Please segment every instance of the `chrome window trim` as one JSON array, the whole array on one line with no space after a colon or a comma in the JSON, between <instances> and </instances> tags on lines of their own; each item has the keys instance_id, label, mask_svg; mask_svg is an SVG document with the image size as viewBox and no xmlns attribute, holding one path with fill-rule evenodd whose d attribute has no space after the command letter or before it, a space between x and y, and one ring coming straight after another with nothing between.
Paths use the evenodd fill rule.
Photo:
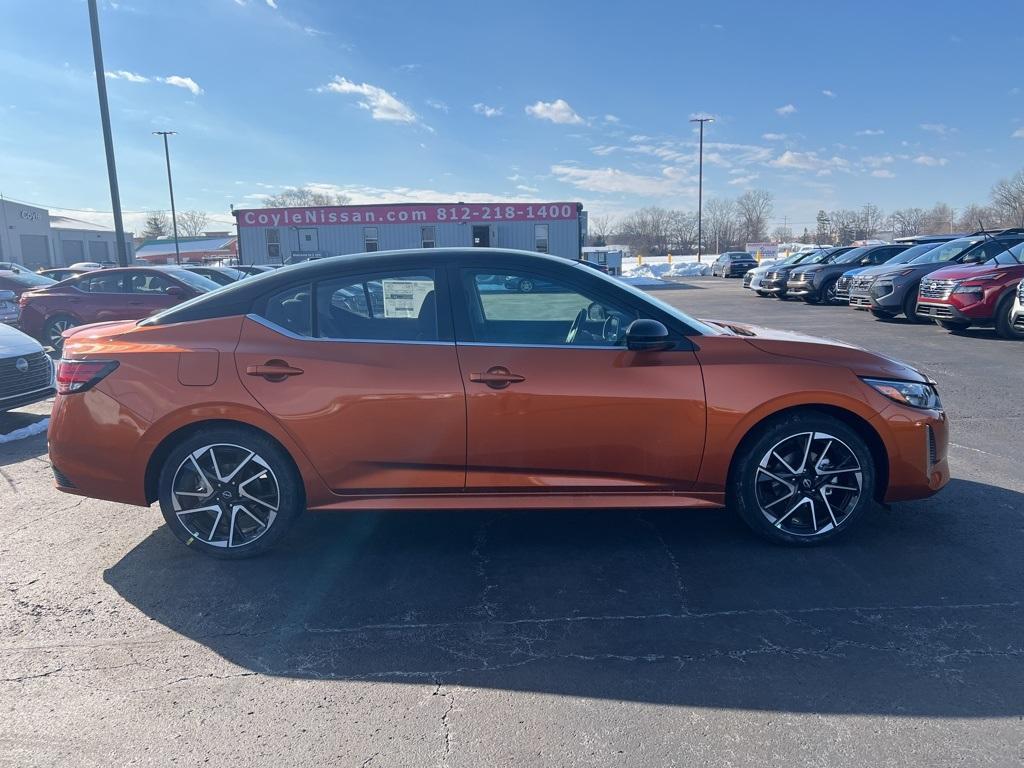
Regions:
<instances>
[{"instance_id":1,"label":"chrome window trim","mask_svg":"<svg viewBox=\"0 0 1024 768\"><path fill-rule=\"evenodd\" d=\"M299 341L378 344L422 345L431 346L456 346L454 341L430 341L408 340L373 339L333 338L314 337L297 334L262 317L253 313L248 313L244 317L286 337Z\"/></svg>"},{"instance_id":2,"label":"chrome window trim","mask_svg":"<svg viewBox=\"0 0 1024 768\"><path fill-rule=\"evenodd\" d=\"M528 344L512 343L464 342L460 341L455 343L458 346L481 347L519 348L530 349L592 349L626 351L631 351L625 346L606 346L574 344Z\"/></svg>"}]
</instances>

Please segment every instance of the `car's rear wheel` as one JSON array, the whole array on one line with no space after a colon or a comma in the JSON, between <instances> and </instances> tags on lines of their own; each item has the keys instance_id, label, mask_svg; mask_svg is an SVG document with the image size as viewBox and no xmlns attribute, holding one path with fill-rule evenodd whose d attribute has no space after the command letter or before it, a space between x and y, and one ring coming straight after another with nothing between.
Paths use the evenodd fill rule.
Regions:
<instances>
[{"instance_id":1,"label":"car's rear wheel","mask_svg":"<svg viewBox=\"0 0 1024 768\"><path fill-rule=\"evenodd\" d=\"M745 443L733 463L729 481L730 500L746 523L759 535L777 543L801 546L818 544L850 528L871 504L874 492L876 472L871 452L863 438L854 430L838 419L813 413L796 413L767 424Z\"/></svg>"},{"instance_id":2,"label":"car's rear wheel","mask_svg":"<svg viewBox=\"0 0 1024 768\"><path fill-rule=\"evenodd\" d=\"M61 350L64 343L63 332L80 324L72 317L65 315L56 315L48 320L44 326L42 343L47 344L57 351Z\"/></svg>"},{"instance_id":3,"label":"car's rear wheel","mask_svg":"<svg viewBox=\"0 0 1024 768\"><path fill-rule=\"evenodd\" d=\"M1006 294L1000 301L997 306L995 320L995 328L998 335L1003 338L1010 339L1019 339L1024 338L1024 332L1015 329L1012 316L1015 294L1015 290L1009 290Z\"/></svg>"},{"instance_id":4,"label":"car's rear wheel","mask_svg":"<svg viewBox=\"0 0 1024 768\"><path fill-rule=\"evenodd\" d=\"M262 553L277 543L304 508L304 496L300 477L291 459L280 446L264 434L242 427L224 427L192 433L172 449L164 462L159 475L159 502L166 523L175 536L189 546L213 557L225 559L239 559Z\"/></svg>"},{"instance_id":5,"label":"car's rear wheel","mask_svg":"<svg viewBox=\"0 0 1024 768\"><path fill-rule=\"evenodd\" d=\"M970 326L970 324L966 322L949 320L936 320L935 322L944 329L951 332L958 333L966 331Z\"/></svg>"}]
</instances>

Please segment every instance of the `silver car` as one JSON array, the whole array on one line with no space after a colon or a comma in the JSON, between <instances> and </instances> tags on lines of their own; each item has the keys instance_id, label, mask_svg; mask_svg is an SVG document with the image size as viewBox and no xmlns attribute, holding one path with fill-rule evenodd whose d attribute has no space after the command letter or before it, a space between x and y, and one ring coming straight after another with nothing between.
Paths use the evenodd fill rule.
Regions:
<instances>
[{"instance_id":1,"label":"silver car","mask_svg":"<svg viewBox=\"0 0 1024 768\"><path fill-rule=\"evenodd\" d=\"M54 395L54 364L37 341L9 325L0 324L0 412L2 412L44 400Z\"/></svg>"},{"instance_id":2,"label":"silver car","mask_svg":"<svg viewBox=\"0 0 1024 768\"><path fill-rule=\"evenodd\" d=\"M0 324L16 325L19 318L19 307L16 295L13 291L7 290L0 290Z\"/></svg>"},{"instance_id":3,"label":"silver car","mask_svg":"<svg viewBox=\"0 0 1024 768\"><path fill-rule=\"evenodd\" d=\"M1018 286L1016 296L1012 310L1010 319L1012 328L1019 336L1024 337L1024 280Z\"/></svg>"}]
</instances>

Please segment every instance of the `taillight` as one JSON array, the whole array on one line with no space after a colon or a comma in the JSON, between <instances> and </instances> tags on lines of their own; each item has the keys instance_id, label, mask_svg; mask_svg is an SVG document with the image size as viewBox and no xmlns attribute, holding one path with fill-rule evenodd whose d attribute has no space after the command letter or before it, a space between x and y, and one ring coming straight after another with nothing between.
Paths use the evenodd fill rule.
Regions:
<instances>
[{"instance_id":1,"label":"taillight","mask_svg":"<svg viewBox=\"0 0 1024 768\"><path fill-rule=\"evenodd\" d=\"M82 361L62 359L59 363L56 376L57 394L67 394L83 392L94 386L118 367L119 363L115 361Z\"/></svg>"}]
</instances>

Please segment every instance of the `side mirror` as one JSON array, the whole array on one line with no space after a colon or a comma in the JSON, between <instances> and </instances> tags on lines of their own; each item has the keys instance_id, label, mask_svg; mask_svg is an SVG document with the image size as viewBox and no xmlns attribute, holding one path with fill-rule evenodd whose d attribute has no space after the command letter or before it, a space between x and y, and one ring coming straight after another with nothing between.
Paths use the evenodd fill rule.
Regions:
<instances>
[{"instance_id":1,"label":"side mirror","mask_svg":"<svg viewBox=\"0 0 1024 768\"><path fill-rule=\"evenodd\" d=\"M16 301L16 295L14 291L8 290L0 290L0 301Z\"/></svg>"},{"instance_id":2,"label":"side mirror","mask_svg":"<svg viewBox=\"0 0 1024 768\"><path fill-rule=\"evenodd\" d=\"M172 285L165 289L165 294L171 297L179 299L185 297L185 292L180 286Z\"/></svg>"},{"instance_id":3,"label":"side mirror","mask_svg":"<svg viewBox=\"0 0 1024 768\"><path fill-rule=\"evenodd\" d=\"M671 349L675 347L675 343L669 339L669 333L666 327L659 321L648 319L639 319L632 322L627 329L626 336L626 345L628 349L635 351L662 351Z\"/></svg>"}]
</instances>

